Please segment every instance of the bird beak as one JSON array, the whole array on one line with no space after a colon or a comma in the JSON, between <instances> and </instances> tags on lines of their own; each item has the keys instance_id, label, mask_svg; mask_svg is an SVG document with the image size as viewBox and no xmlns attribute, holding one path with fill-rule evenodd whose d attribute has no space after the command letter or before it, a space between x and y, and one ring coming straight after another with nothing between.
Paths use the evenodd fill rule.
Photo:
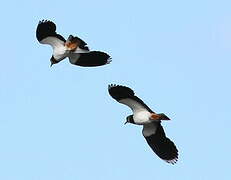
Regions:
<instances>
[{"instance_id":1,"label":"bird beak","mask_svg":"<svg viewBox=\"0 0 231 180\"><path fill-rule=\"evenodd\" d=\"M126 120L127 121L123 124L125 125L129 122Z\"/></svg>"},{"instance_id":2,"label":"bird beak","mask_svg":"<svg viewBox=\"0 0 231 180\"><path fill-rule=\"evenodd\" d=\"M52 67L54 63L51 62L50 67Z\"/></svg>"}]
</instances>

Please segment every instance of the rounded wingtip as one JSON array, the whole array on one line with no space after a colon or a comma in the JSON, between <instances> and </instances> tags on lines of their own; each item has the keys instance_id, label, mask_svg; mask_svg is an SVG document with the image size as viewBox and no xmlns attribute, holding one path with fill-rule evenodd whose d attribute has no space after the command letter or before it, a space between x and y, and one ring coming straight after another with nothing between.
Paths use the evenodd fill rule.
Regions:
<instances>
[{"instance_id":1,"label":"rounded wingtip","mask_svg":"<svg viewBox=\"0 0 231 180\"><path fill-rule=\"evenodd\" d=\"M112 62L112 58L110 56L107 60L106 64L110 64Z\"/></svg>"},{"instance_id":2,"label":"rounded wingtip","mask_svg":"<svg viewBox=\"0 0 231 180\"><path fill-rule=\"evenodd\" d=\"M49 23L54 23L52 21L45 19L41 19L43 20L39 20L39 24L46 23L51 22Z\"/></svg>"},{"instance_id":3,"label":"rounded wingtip","mask_svg":"<svg viewBox=\"0 0 231 180\"><path fill-rule=\"evenodd\" d=\"M110 90L112 88L118 86L115 84L109 84L108 86L108 90Z\"/></svg>"},{"instance_id":4,"label":"rounded wingtip","mask_svg":"<svg viewBox=\"0 0 231 180\"><path fill-rule=\"evenodd\" d=\"M170 160L163 160L166 161L168 163L172 164L172 165L176 164L177 160L178 162L178 157L175 158Z\"/></svg>"}]
</instances>

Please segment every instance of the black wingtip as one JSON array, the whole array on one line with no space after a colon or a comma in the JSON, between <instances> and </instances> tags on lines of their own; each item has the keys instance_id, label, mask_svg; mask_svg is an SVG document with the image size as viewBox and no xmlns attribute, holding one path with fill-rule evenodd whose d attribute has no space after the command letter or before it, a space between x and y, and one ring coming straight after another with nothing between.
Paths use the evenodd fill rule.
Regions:
<instances>
[{"instance_id":1,"label":"black wingtip","mask_svg":"<svg viewBox=\"0 0 231 180\"><path fill-rule=\"evenodd\" d=\"M156 154L159 157L166 162L171 164L175 164L177 162L178 158L178 150L173 142L167 137L166 136L164 132L163 127L160 125L156 131L155 134L148 136L144 136L147 142L151 148Z\"/></svg>"},{"instance_id":2,"label":"black wingtip","mask_svg":"<svg viewBox=\"0 0 231 180\"><path fill-rule=\"evenodd\" d=\"M38 41L42 41L45 38L51 35L54 35L56 30L56 26L52 21L46 20L42 19L44 20L39 21L36 31L36 36Z\"/></svg>"},{"instance_id":3,"label":"black wingtip","mask_svg":"<svg viewBox=\"0 0 231 180\"><path fill-rule=\"evenodd\" d=\"M112 88L118 86L115 84L109 84L108 86L108 90Z\"/></svg>"},{"instance_id":4,"label":"black wingtip","mask_svg":"<svg viewBox=\"0 0 231 180\"><path fill-rule=\"evenodd\" d=\"M163 160L166 162L173 165L177 163L178 159L178 157L175 158L171 160Z\"/></svg>"},{"instance_id":5,"label":"black wingtip","mask_svg":"<svg viewBox=\"0 0 231 180\"><path fill-rule=\"evenodd\" d=\"M109 86L108 84L108 89L109 93L112 97L118 101L122 99L129 98L133 97L134 95L134 91L131 89L125 86L118 85L114 84L110 84Z\"/></svg>"},{"instance_id":6,"label":"black wingtip","mask_svg":"<svg viewBox=\"0 0 231 180\"><path fill-rule=\"evenodd\" d=\"M109 59L108 57L106 64L110 64L112 61L112 59L109 55Z\"/></svg>"},{"instance_id":7,"label":"black wingtip","mask_svg":"<svg viewBox=\"0 0 231 180\"><path fill-rule=\"evenodd\" d=\"M77 62L74 64L77 65L87 67L89 67L102 66L110 63L111 62L111 58L107 53L99 51L90 51L92 52L85 53L81 53L79 58Z\"/></svg>"},{"instance_id":8,"label":"black wingtip","mask_svg":"<svg viewBox=\"0 0 231 180\"><path fill-rule=\"evenodd\" d=\"M36 33L36 37L39 42L43 40L45 38L49 36L53 36L59 38L60 40L65 41L65 39L60 35L56 33L56 27L55 23L49 20L46 20L42 19L44 20L40 20L37 26Z\"/></svg>"}]
</instances>

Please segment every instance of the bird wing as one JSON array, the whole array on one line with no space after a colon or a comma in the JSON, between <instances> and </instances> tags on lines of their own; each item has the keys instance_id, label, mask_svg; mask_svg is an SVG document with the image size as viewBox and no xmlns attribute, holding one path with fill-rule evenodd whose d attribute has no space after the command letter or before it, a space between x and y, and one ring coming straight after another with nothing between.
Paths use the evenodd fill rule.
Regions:
<instances>
[{"instance_id":1,"label":"bird wing","mask_svg":"<svg viewBox=\"0 0 231 180\"><path fill-rule=\"evenodd\" d=\"M160 123L161 122L154 122L156 123L152 123L144 125L143 128L142 133L145 138L147 142L151 148L157 155L159 157L169 163L174 164L177 162L178 158L178 151L174 143L167 137L166 136L163 128Z\"/></svg>"},{"instance_id":2,"label":"bird wing","mask_svg":"<svg viewBox=\"0 0 231 180\"><path fill-rule=\"evenodd\" d=\"M97 51L88 51L90 52L75 53L71 53L69 56L70 63L81 66L86 67L90 67L99 66L103 65L108 64L111 62L111 59L109 55L103 52Z\"/></svg>"},{"instance_id":3,"label":"bird wing","mask_svg":"<svg viewBox=\"0 0 231 180\"><path fill-rule=\"evenodd\" d=\"M63 46L66 40L59 34L56 33L56 25L51 21L46 20L42 20L41 22L40 20L36 30L36 36L38 41L42 44L48 44L52 46L53 48L61 46Z\"/></svg>"},{"instance_id":4,"label":"bird wing","mask_svg":"<svg viewBox=\"0 0 231 180\"><path fill-rule=\"evenodd\" d=\"M112 84L108 86L108 90L110 95L117 101L120 103L124 104L128 106L132 109L133 112L140 111L144 111L142 110L148 111L152 113L154 113L141 99L136 96L133 90L125 86L115 85Z\"/></svg>"}]
</instances>

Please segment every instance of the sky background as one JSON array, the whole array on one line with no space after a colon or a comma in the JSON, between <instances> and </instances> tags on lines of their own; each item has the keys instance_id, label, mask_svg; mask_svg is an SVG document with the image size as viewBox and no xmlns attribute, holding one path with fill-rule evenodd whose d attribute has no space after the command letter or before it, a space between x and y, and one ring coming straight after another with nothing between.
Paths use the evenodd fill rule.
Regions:
<instances>
[{"instance_id":1,"label":"sky background","mask_svg":"<svg viewBox=\"0 0 231 180\"><path fill-rule=\"evenodd\" d=\"M126 179L141 180L167 179L176 180L230 180L231 124L230 110L231 104L231 87L230 83L231 73L231 2L227 0L161 1L145 0L139 1L129 0L65 1L42 0L38 1L22 0L18 1L5 1L1 3L0 12L1 27L0 34L1 43L0 74L0 180L111 180ZM168 164L161 160L154 154L145 141L141 133L142 127L131 125L123 125L126 117L132 113L129 108L118 103L108 95L107 85L113 83L129 86L136 92L137 96L143 99L150 108L157 112L163 112L173 120L162 124L168 137L174 141L179 151L179 162L174 165ZM113 57L111 65L94 68L83 68L72 65L66 60L50 68L51 47L39 44L35 36L38 20L47 19L54 21L57 26L57 32L67 38L69 34L76 35L86 41L91 49L105 51Z\"/></svg>"}]
</instances>

